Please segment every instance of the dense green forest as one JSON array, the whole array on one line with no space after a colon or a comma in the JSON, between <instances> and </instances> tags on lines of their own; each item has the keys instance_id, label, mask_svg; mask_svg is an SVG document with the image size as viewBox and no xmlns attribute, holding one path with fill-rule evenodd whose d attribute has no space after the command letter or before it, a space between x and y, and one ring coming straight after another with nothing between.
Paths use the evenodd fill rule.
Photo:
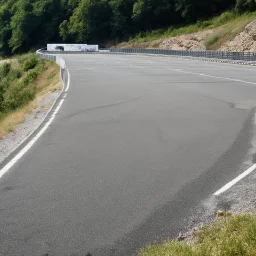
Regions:
<instances>
[{"instance_id":1,"label":"dense green forest","mask_svg":"<svg viewBox=\"0 0 256 256\"><path fill-rule=\"evenodd\" d=\"M181 24L186 24L214 16L228 9L233 9L237 12L251 11L256 10L256 0L0 0L0 51L1 55L8 55L27 51L34 48L43 46L48 42L87 43L92 43L103 44L108 41L113 41L125 39L139 32Z\"/></svg>"}]
</instances>

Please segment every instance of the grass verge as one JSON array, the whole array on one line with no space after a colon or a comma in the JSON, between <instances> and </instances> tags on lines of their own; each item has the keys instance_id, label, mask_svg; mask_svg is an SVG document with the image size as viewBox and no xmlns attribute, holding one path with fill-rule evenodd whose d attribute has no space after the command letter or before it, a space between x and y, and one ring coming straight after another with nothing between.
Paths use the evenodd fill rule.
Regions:
<instances>
[{"instance_id":1,"label":"grass verge","mask_svg":"<svg viewBox=\"0 0 256 256\"><path fill-rule=\"evenodd\" d=\"M57 90L61 88L61 83L59 75L59 66L52 62L39 59L34 54L27 54L14 59L7 63L0 65L0 135L0 139L10 132L14 131L16 125L22 123L29 114L37 107L39 102L43 99L48 92Z\"/></svg>"},{"instance_id":2,"label":"grass verge","mask_svg":"<svg viewBox=\"0 0 256 256\"><path fill-rule=\"evenodd\" d=\"M131 37L128 42L125 42L118 45L121 47L125 47L131 43L139 43L148 42L156 40L163 39L170 37L180 36L205 30L217 28L223 26L223 28L210 38L206 40L205 44L209 47L217 42L221 38L224 36L234 37L236 35L250 22L256 18L256 12L240 14L234 11L227 11L220 15L211 19L203 21L198 21L197 23L185 26L172 26L166 29L159 29L148 32L142 32L138 34L134 37Z\"/></svg>"},{"instance_id":3,"label":"grass verge","mask_svg":"<svg viewBox=\"0 0 256 256\"><path fill-rule=\"evenodd\" d=\"M255 213L251 215L246 214L234 216L228 216L220 217L217 222L210 225L205 226L193 234L194 244L187 244L184 242L168 241L160 245L152 245L140 251L139 256L215 256L256 256L256 215Z\"/></svg>"}]
</instances>

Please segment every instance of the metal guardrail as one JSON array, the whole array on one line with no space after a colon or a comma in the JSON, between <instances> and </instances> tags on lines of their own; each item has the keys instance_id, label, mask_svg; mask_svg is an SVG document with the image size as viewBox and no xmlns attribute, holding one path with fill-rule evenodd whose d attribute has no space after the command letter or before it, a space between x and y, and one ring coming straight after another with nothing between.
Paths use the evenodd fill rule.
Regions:
<instances>
[{"instance_id":1,"label":"metal guardrail","mask_svg":"<svg viewBox=\"0 0 256 256\"><path fill-rule=\"evenodd\" d=\"M45 50L41 51L40 54L44 54L44 58L52 58L56 57L52 54L99 54L97 53L104 54L114 53L117 54L140 54L161 55L187 57L191 57L207 59L231 60L238 61L245 61L247 62L252 61L256 61L256 52L239 52L217 51L201 51L179 50L174 50L156 49L134 48L111 48L109 49L102 49L98 52L72 52L68 51L62 52L61 51L57 52L48 52Z\"/></svg>"},{"instance_id":2,"label":"metal guardrail","mask_svg":"<svg viewBox=\"0 0 256 256\"><path fill-rule=\"evenodd\" d=\"M207 58L214 59L236 60L247 61L256 61L256 53L252 52L238 52L216 51L200 51L180 50L176 50L154 49L144 49L138 48L140 49L132 48L111 48L109 49L111 53L117 53L138 54L145 54L164 55L179 56Z\"/></svg>"},{"instance_id":3,"label":"metal guardrail","mask_svg":"<svg viewBox=\"0 0 256 256\"><path fill-rule=\"evenodd\" d=\"M50 55L47 51L39 50L36 52L36 55L40 58L54 61L55 63L56 61L56 56L54 55Z\"/></svg>"}]
</instances>

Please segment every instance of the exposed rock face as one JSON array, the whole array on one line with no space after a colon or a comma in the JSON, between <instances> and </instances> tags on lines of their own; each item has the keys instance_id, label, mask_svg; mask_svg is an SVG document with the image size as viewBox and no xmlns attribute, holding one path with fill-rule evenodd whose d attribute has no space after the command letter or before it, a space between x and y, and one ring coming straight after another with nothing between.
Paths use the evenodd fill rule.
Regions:
<instances>
[{"instance_id":1,"label":"exposed rock face","mask_svg":"<svg viewBox=\"0 0 256 256\"><path fill-rule=\"evenodd\" d=\"M155 48L175 50L205 50L204 40L208 37L215 33L219 28L215 28L217 29L212 29L198 32L180 36L163 39L156 40L148 42L144 42L140 43L136 42L129 42L121 44L117 47L138 48ZM256 52L256 19L254 21L248 24L242 32L238 34L235 38L230 41L226 42L221 46L219 50L226 51L247 51Z\"/></svg>"},{"instance_id":2,"label":"exposed rock face","mask_svg":"<svg viewBox=\"0 0 256 256\"><path fill-rule=\"evenodd\" d=\"M220 49L220 50L229 51L246 51L255 52L256 50L256 20L254 20L254 21L248 24L242 32L237 35L234 39L224 44Z\"/></svg>"},{"instance_id":3,"label":"exposed rock face","mask_svg":"<svg viewBox=\"0 0 256 256\"><path fill-rule=\"evenodd\" d=\"M181 36L168 38L163 40L159 47L160 48L164 49L179 50L204 50L205 48L204 44L204 40L209 36L214 33L214 30L205 30L207 31L203 31L185 35Z\"/></svg>"}]
</instances>

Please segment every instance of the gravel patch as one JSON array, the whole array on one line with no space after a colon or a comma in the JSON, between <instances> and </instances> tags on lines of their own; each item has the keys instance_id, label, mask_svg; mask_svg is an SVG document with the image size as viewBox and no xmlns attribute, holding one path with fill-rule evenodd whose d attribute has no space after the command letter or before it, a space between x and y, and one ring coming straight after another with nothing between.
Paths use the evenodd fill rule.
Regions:
<instances>
[{"instance_id":1,"label":"gravel patch","mask_svg":"<svg viewBox=\"0 0 256 256\"><path fill-rule=\"evenodd\" d=\"M47 93L43 99L39 103L38 101L38 106L26 117L24 122L16 126L15 130L7 135L1 140L0 141L0 163L4 161L11 153L14 150L32 133L34 132L36 128L40 125L46 116L48 111L51 107L61 92L61 90L57 90L57 91Z\"/></svg>"}]
</instances>

